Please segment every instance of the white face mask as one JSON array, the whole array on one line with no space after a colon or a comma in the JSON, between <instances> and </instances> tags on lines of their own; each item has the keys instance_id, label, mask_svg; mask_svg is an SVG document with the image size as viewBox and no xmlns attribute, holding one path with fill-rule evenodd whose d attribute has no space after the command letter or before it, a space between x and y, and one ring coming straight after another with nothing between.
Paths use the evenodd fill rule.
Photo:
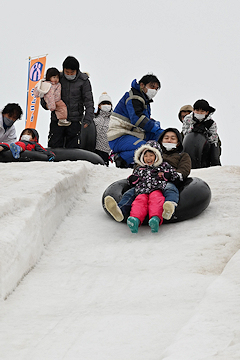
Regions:
<instances>
[{"instance_id":1,"label":"white face mask","mask_svg":"<svg viewBox=\"0 0 240 360\"><path fill-rule=\"evenodd\" d=\"M147 94L147 96L150 100L156 96L158 90L154 89L151 89L147 88L146 96Z\"/></svg>"},{"instance_id":2,"label":"white face mask","mask_svg":"<svg viewBox=\"0 0 240 360\"><path fill-rule=\"evenodd\" d=\"M173 143L162 143L162 144L167 151L169 151L176 148L177 146L177 144Z\"/></svg>"},{"instance_id":3,"label":"white face mask","mask_svg":"<svg viewBox=\"0 0 240 360\"><path fill-rule=\"evenodd\" d=\"M194 112L194 117L200 121L202 121L204 119L206 115L204 114L198 114Z\"/></svg>"},{"instance_id":4,"label":"white face mask","mask_svg":"<svg viewBox=\"0 0 240 360\"><path fill-rule=\"evenodd\" d=\"M111 111L111 105L107 104L102 104L104 105L100 105L102 106L100 107L102 111L109 112Z\"/></svg>"},{"instance_id":5,"label":"white face mask","mask_svg":"<svg viewBox=\"0 0 240 360\"><path fill-rule=\"evenodd\" d=\"M22 135L21 138L21 140L26 141L31 141L32 139L30 135Z\"/></svg>"}]
</instances>

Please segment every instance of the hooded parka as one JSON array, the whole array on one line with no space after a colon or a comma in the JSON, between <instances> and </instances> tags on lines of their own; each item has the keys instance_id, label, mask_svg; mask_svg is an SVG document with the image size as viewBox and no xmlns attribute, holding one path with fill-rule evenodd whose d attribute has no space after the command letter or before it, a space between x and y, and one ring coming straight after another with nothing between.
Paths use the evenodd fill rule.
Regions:
<instances>
[{"instance_id":1,"label":"hooded parka","mask_svg":"<svg viewBox=\"0 0 240 360\"><path fill-rule=\"evenodd\" d=\"M186 178L190 174L191 168L191 160L190 155L185 152L183 152L182 137L179 131L175 128L166 128L160 136L158 140L160 144L162 151L163 160L167 162L172 166L174 167L177 172L177 173L181 174L180 179L182 178L182 180ZM178 139L178 144L176 148L169 151L168 152L162 144L162 142L164 135L168 132L174 132L176 135Z\"/></svg>"}]
</instances>

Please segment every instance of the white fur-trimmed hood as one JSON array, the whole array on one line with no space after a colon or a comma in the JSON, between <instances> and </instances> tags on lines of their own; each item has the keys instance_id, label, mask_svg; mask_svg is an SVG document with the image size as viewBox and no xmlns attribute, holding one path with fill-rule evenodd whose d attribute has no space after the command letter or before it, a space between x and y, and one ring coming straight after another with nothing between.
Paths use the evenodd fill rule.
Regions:
<instances>
[{"instance_id":1,"label":"white fur-trimmed hood","mask_svg":"<svg viewBox=\"0 0 240 360\"><path fill-rule=\"evenodd\" d=\"M155 155L156 157L155 161L153 165L155 167L159 166L163 161L161 148L159 143L153 140L148 141L148 142L137 149L134 154L134 159L135 163L141 166L146 166L146 165L143 161L143 157L144 153L148 150L152 151Z\"/></svg>"}]
</instances>

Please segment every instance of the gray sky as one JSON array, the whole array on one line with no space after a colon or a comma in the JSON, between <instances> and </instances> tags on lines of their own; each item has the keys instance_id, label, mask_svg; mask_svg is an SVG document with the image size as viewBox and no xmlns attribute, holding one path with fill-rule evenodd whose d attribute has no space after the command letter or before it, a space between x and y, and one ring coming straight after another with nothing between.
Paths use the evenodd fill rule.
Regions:
<instances>
[{"instance_id":1,"label":"gray sky","mask_svg":"<svg viewBox=\"0 0 240 360\"><path fill-rule=\"evenodd\" d=\"M240 4L239 0L127 0L116 1L112 0L92 1L70 0L66 3L47 0L36 3L26 0L19 2L3 0L1 4L4 13L0 25L1 32L0 45L2 55L0 71L1 93L0 109L8 102L18 102L23 109L25 117L28 61L28 57L48 54L46 68L54 66L61 70L63 61L69 54L79 59L81 71L89 72L96 106L101 92L107 91L115 105L124 93L129 90L132 79L139 79L148 72L156 74L160 79L162 86L152 106L152 117L161 122L162 128L173 126L181 130L181 124L177 117L179 109L182 105L194 103L197 99L204 98L217 110L213 118L217 122L219 135L222 141L222 165L240 165L238 145L240 132L240 121L238 115L240 47L239 41L240 27L239 16ZM40 108L38 118L37 129L40 133L40 143L46 147L50 113ZM18 136L25 125L22 120L16 125Z\"/></svg>"}]
</instances>

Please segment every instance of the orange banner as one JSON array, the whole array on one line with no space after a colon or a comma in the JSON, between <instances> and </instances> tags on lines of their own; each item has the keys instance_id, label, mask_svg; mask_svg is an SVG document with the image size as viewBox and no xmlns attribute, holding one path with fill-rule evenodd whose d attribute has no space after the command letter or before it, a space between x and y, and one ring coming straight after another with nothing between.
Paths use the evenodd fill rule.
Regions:
<instances>
[{"instance_id":1,"label":"orange banner","mask_svg":"<svg viewBox=\"0 0 240 360\"><path fill-rule=\"evenodd\" d=\"M36 98L33 93L35 85L43 78L45 69L46 61L46 56L42 57L33 59L29 58L28 82L27 96L26 117L26 123L25 128L35 128L36 126L37 119L38 113L39 108L40 98Z\"/></svg>"}]
</instances>

